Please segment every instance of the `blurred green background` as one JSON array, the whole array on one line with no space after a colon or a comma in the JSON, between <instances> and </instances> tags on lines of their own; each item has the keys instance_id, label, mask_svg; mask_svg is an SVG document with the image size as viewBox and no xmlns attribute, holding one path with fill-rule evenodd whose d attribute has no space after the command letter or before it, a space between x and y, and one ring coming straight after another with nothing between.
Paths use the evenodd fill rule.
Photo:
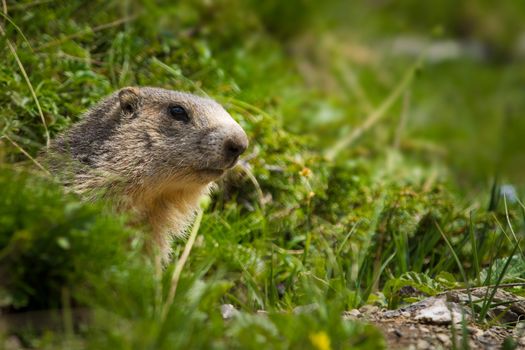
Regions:
<instances>
[{"instance_id":1,"label":"blurred green background","mask_svg":"<svg viewBox=\"0 0 525 350\"><path fill-rule=\"evenodd\" d=\"M329 339L332 348L380 348L385 344L374 326L340 320L340 312L368 304L394 308L402 302L401 289L406 286L423 289L432 295L448 289L491 284L496 274L504 284L525 280L524 255L514 255L510 273L501 268L503 261L520 246L525 219L523 204L525 161L523 148L525 95L525 3L520 1L431 0L311 1L307 0L89 1L28 0L2 2L0 41L0 301L1 316L44 309L63 309L64 328L52 333L17 333L27 347L48 348L139 349L150 348L318 348L311 339ZM205 212L194 248L181 276L180 285L172 305L164 305L174 265L163 270L142 253L142 233L125 226L125 217L116 216L102 203L86 204L37 172L34 159L52 137L78 120L85 110L110 93L126 85L151 85L209 95L222 103L250 136L250 146L239 167L221 182ZM96 311L91 324L74 329L66 310L84 306ZM229 323L223 321L218 311L222 303L231 303L242 312ZM308 304L320 306L310 314L285 313ZM185 242L174 242L174 262L180 256ZM501 266L491 280L489 272L494 264ZM260 309L270 312L268 319L255 314ZM5 332L0 322L0 346Z\"/></svg>"}]
</instances>

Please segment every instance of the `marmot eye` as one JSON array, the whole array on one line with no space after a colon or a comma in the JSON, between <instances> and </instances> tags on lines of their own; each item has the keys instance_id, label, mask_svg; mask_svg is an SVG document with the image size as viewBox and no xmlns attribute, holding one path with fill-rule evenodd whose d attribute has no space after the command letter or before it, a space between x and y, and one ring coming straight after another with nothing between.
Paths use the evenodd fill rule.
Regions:
<instances>
[{"instance_id":1,"label":"marmot eye","mask_svg":"<svg viewBox=\"0 0 525 350\"><path fill-rule=\"evenodd\" d=\"M174 105L176 106L170 106L169 109L169 113L174 119L179 121L188 122L190 119L188 115L188 114L184 108L178 105Z\"/></svg>"}]
</instances>

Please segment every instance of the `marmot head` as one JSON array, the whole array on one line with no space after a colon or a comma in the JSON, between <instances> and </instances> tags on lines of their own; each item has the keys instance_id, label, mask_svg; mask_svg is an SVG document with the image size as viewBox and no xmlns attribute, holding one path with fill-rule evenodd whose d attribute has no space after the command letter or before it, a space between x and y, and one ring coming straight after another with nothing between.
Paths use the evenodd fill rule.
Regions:
<instances>
[{"instance_id":1,"label":"marmot head","mask_svg":"<svg viewBox=\"0 0 525 350\"><path fill-rule=\"evenodd\" d=\"M162 177L172 179L176 178L181 185L208 183L218 178L228 169L233 167L248 145L247 135L222 106L210 99L180 92L148 87L140 88L128 87L118 91L118 102L120 110L119 132L114 134L119 139L114 146L127 148L127 152L132 151L134 160L142 173L141 177ZM120 152L117 148L113 152Z\"/></svg>"},{"instance_id":2,"label":"marmot head","mask_svg":"<svg viewBox=\"0 0 525 350\"><path fill-rule=\"evenodd\" d=\"M151 226L154 241L158 246L165 261L169 258L171 236L182 235L198 205L199 198L210 189L209 184L235 165L239 157L247 148L248 140L244 131L220 105L213 100L186 93L150 87L127 87L107 97L85 113L81 120L55 139L46 152L46 164L61 180L75 191L89 199L103 195L114 199L113 204L120 210L132 209L137 215L137 222L144 221Z\"/></svg>"}]
</instances>

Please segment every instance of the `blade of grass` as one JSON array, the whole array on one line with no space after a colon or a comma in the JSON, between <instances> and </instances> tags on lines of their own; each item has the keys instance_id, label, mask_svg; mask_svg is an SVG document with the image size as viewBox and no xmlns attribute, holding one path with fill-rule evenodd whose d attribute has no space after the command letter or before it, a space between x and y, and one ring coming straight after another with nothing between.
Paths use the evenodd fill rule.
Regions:
<instances>
[{"instance_id":1,"label":"blade of grass","mask_svg":"<svg viewBox=\"0 0 525 350\"><path fill-rule=\"evenodd\" d=\"M272 246L271 251L271 255L269 277L269 289L270 289L267 293L266 298L269 302L266 303L270 305L275 308L276 302L277 304L279 298L278 296L277 287L275 281L276 279L274 267L275 263L275 251Z\"/></svg>"},{"instance_id":2,"label":"blade of grass","mask_svg":"<svg viewBox=\"0 0 525 350\"><path fill-rule=\"evenodd\" d=\"M359 226L363 219L359 219L352 227L352 228L348 234L345 237L339 246L336 251L336 255L339 255L346 243L349 239L354 233Z\"/></svg>"},{"instance_id":3,"label":"blade of grass","mask_svg":"<svg viewBox=\"0 0 525 350\"><path fill-rule=\"evenodd\" d=\"M258 305L258 309L266 310L267 306L265 302L265 295L261 295L260 286L252 275L241 261L237 259L237 262L243 271L245 279L243 283L247 284L248 289L252 291L253 295L251 296Z\"/></svg>"},{"instance_id":4,"label":"blade of grass","mask_svg":"<svg viewBox=\"0 0 525 350\"><path fill-rule=\"evenodd\" d=\"M509 242L513 242L513 238L515 243L519 241L518 240L515 234L512 230L512 228L509 229L511 229L511 233L513 233L513 237L510 236L509 235L497 217L494 213L492 213L492 217L493 217L496 223ZM522 253L521 247L518 247L520 251L520 253L523 257L523 251Z\"/></svg>"},{"instance_id":5,"label":"blade of grass","mask_svg":"<svg viewBox=\"0 0 525 350\"><path fill-rule=\"evenodd\" d=\"M363 107L363 108L366 113L372 113L374 107L366 93L366 92L359 83L354 72L350 68L346 61L342 59L339 59L333 68L334 76L338 79L339 85L345 94L353 94Z\"/></svg>"},{"instance_id":6,"label":"blade of grass","mask_svg":"<svg viewBox=\"0 0 525 350\"><path fill-rule=\"evenodd\" d=\"M465 315L463 309L461 311L461 315L462 319L461 320L462 336L462 340L461 344L462 350L466 350L470 349L469 342L469 331L467 327L467 323Z\"/></svg>"},{"instance_id":7,"label":"blade of grass","mask_svg":"<svg viewBox=\"0 0 525 350\"><path fill-rule=\"evenodd\" d=\"M494 180L491 190L491 196L489 202L488 209L486 209L490 212L491 211L495 211L497 208L499 201L500 195L500 191L497 176Z\"/></svg>"},{"instance_id":8,"label":"blade of grass","mask_svg":"<svg viewBox=\"0 0 525 350\"><path fill-rule=\"evenodd\" d=\"M374 277L372 282L363 295L363 301L364 299L365 303L369 296L372 292L377 286L382 273L386 267L395 256L397 252L393 252L383 263L377 271Z\"/></svg>"},{"instance_id":9,"label":"blade of grass","mask_svg":"<svg viewBox=\"0 0 525 350\"><path fill-rule=\"evenodd\" d=\"M458 349L457 346L457 330L455 325L456 325L454 317L454 313L450 312L451 318L451 324L452 324L450 328L451 332L451 348L454 350Z\"/></svg>"},{"instance_id":10,"label":"blade of grass","mask_svg":"<svg viewBox=\"0 0 525 350\"><path fill-rule=\"evenodd\" d=\"M517 202L518 202L521 208L522 215L523 221L523 225L525 228L525 206L522 201L518 198L517 197Z\"/></svg>"},{"instance_id":11,"label":"blade of grass","mask_svg":"<svg viewBox=\"0 0 525 350\"><path fill-rule=\"evenodd\" d=\"M483 283L490 285L492 280L493 267L494 265L495 257L494 259L495 254L492 254L492 250L490 253L491 253L492 258L490 263L485 281ZM489 292L489 288L486 288L485 291L484 296L482 300L485 301L488 297ZM502 245L500 243L500 245L498 247Z\"/></svg>"},{"instance_id":12,"label":"blade of grass","mask_svg":"<svg viewBox=\"0 0 525 350\"><path fill-rule=\"evenodd\" d=\"M162 299L162 273L163 271L161 254L156 250L154 258L154 265L155 269L154 272L155 282L154 297L155 295L154 304L155 312L162 312L162 306L163 308Z\"/></svg>"},{"instance_id":13,"label":"blade of grass","mask_svg":"<svg viewBox=\"0 0 525 350\"><path fill-rule=\"evenodd\" d=\"M438 231L444 240L450 250L450 251L452 255L455 260L459 270L465 283L468 297L470 306L473 313L475 312L475 311L470 290L470 285L466 274L457 254L456 253L452 245L444 233L437 221L434 221L434 225L435 224Z\"/></svg>"},{"instance_id":14,"label":"blade of grass","mask_svg":"<svg viewBox=\"0 0 525 350\"><path fill-rule=\"evenodd\" d=\"M28 75L18 55L16 49L9 39L6 37L6 42L8 46L9 50L13 56L21 72L34 100L37 107L38 112L42 122L44 129L46 141L46 146L49 147L50 141L50 136L47 124L41 107L35 91L30 80ZM7 36L2 25L0 25L0 33L2 36Z\"/></svg>"},{"instance_id":15,"label":"blade of grass","mask_svg":"<svg viewBox=\"0 0 525 350\"><path fill-rule=\"evenodd\" d=\"M26 42L29 47L32 52L33 50L30 43L22 31L18 26L7 14L7 8L4 2L4 13L0 12L0 16L2 17L13 26L20 35L25 42Z\"/></svg>"},{"instance_id":16,"label":"blade of grass","mask_svg":"<svg viewBox=\"0 0 525 350\"><path fill-rule=\"evenodd\" d=\"M511 222L509 212L507 202L506 195L507 194L503 193L503 199L505 211L505 215L507 223L508 226L511 232L516 243L518 242L518 239L515 232ZM520 249L522 248L518 246L519 249L522 256L523 256L523 251Z\"/></svg>"},{"instance_id":17,"label":"blade of grass","mask_svg":"<svg viewBox=\"0 0 525 350\"><path fill-rule=\"evenodd\" d=\"M173 303L177 288L180 277L185 264L188 258L196 238L197 234L199 230L201 221L203 216L203 211L201 208L198 213L194 223L189 237L182 254L178 261L172 274L171 281L170 289L161 314L161 324L165 321L167 314Z\"/></svg>"},{"instance_id":18,"label":"blade of grass","mask_svg":"<svg viewBox=\"0 0 525 350\"><path fill-rule=\"evenodd\" d=\"M401 141L404 131L405 131L410 107L411 92L412 91L408 90L404 92L402 112L401 111L399 122L396 130L395 135L393 146L396 149L400 150Z\"/></svg>"},{"instance_id":19,"label":"blade of grass","mask_svg":"<svg viewBox=\"0 0 525 350\"><path fill-rule=\"evenodd\" d=\"M520 205L523 210L525 210L525 204L518 198L516 198L517 201Z\"/></svg>"},{"instance_id":20,"label":"blade of grass","mask_svg":"<svg viewBox=\"0 0 525 350\"><path fill-rule=\"evenodd\" d=\"M51 173L41 164L17 143L8 136L4 135L0 137L0 141L3 138L7 139L14 146L22 153L31 160L34 164L48 175L51 176Z\"/></svg>"},{"instance_id":21,"label":"blade of grass","mask_svg":"<svg viewBox=\"0 0 525 350\"><path fill-rule=\"evenodd\" d=\"M507 233L505 229L497 217L494 213L492 213L492 217L495 221L498 226L509 242L512 242L512 240L510 236Z\"/></svg>"},{"instance_id":22,"label":"blade of grass","mask_svg":"<svg viewBox=\"0 0 525 350\"><path fill-rule=\"evenodd\" d=\"M231 97L228 98L223 101L237 107L241 110L244 111L248 112L250 111L257 114L269 119L275 119L268 113L258 107L246 102Z\"/></svg>"},{"instance_id":23,"label":"blade of grass","mask_svg":"<svg viewBox=\"0 0 525 350\"><path fill-rule=\"evenodd\" d=\"M154 64L163 69L177 78L182 80L189 84L190 85L197 91L201 94L205 96L208 96L208 94L192 80L183 75L181 71L178 71L172 67L156 58L155 56L151 61Z\"/></svg>"},{"instance_id":24,"label":"blade of grass","mask_svg":"<svg viewBox=\"0 0 525 350\"><path fill-rule=\"evenodd\" d=\"M265 207L264 196L263 192L260 185L252 171L245 165L240 162L235 166L241 169L245 174L253 185L256 191L260 208L264 210Z\"/></svg>"},{"instance_id":25,"label":"blade of grass","mask_svg":"<svg viewBox=\"0 0 525 350\"><path fill-rule=\"evenodd\" d=\"M496 326L500 324L501 324L500 321L511 308L511 302L505 309L498 314L492 319L488 323L488 327ZM497 304L492 304L491 307L495 307L504 305L506 304L499 303L495 303Z\"/></svg>"},{"instance_id":26,"label":"blade of grass","mask_svg":"<svg viewBox=\"0 0 525 350\"><path fill-rule=\"evenodd\" d=\"M504 266L499 275L494 287L491 291L489 296L485 300L480 311L478 319L480 322L484 319L491 305L498 288L502 281L506 271L508 268L513 257L516 252L519 245L519 242L515 244L512 252L507 259Z\"/></svg>"},{"instance_id":27,"label":"blade of grass","mask_svg":"<svg viewBox=\"0 0 525 350\"><path fill-rule=\"evenodd\" d=\"M346 137L342 139L327 151L326 158L330 161L334 160L335 158L341 151L349 146L364 133L378 122L402 95L409 87L417 73L421 68L423 59L422 55L408 70L402 79L387 98L383 101L379 107L371 113L361 125L357 127Z\"/></svg>"},{"instance_id":28,"label":"blade of grass","mask_svg":"<svg viewBox=\"0 0 525 350\"><path fill-rule=\"evenodd\" d=\"M473 212L471 211L469 215L469 234L472 248L472 252L474 260L474 264L476 275L477 285L479 286L481 285L479 259L477 249L477 243L475 237L474 227L473 220Z\"/></svg>"},{"instance_id":29,"label":"blade of grass","mask_svg":"<svg viewBox=\"0 0 525 350\"><path fill-rule=\"evenodd\" d=\"M368 236L375 238L370 240L365 244L361 248L357 263L357 276L355 279L355 290L361 290L361 285L369 285L373 282L370 279L370 268L372 262L377 253L371 249L372 243L379 234L380 234L378 228L380 221L380 219L386 204L386 193L382 193L380 197L376 201L372 218L368 221L370 222L367 232Z\"/></svg>"}]
</instances>

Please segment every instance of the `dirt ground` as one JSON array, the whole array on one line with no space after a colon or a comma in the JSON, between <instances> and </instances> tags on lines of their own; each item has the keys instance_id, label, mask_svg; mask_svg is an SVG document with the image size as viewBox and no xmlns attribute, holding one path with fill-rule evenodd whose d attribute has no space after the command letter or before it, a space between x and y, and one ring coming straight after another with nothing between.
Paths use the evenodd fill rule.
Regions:
<instances>
[{"instance_id":1,"label":"dirt ground","mask_svg":"<svg viewBox=\"0 0 525 350\"><path fill-rule=\"evenodd\" d=\"M520 322L524 314L514 312L523 307L523 299L515 297L515 305L506 309L505 314L501 314L492 322L482 325L473 322L470 310L458 301L463 297L456 295L444 295L437 297L432 297L396 310L382 310L374 306L365 306L358 310L352 310L345 313L344 318L370 322L375 325L383 332L389 349L442 349L461 348L490 350L495 349L525 349L525 322ZM506 321L504 327L502 321Z\"/></svg>"},{"instance_id":2,"label":"dirt ground","mask_svg":"<svg viewBox=\"0 0 525 350\"><path fill-rule=\"evenodd\" d=\"M382 330L388 345L388 349L450 349L454 347L454 342L457 348L464 348L464 343L468 344L468 349L500 349L506 338L510 338L506 342L517 342L518 348L525 348L525 340L509 340L514 339L513 332L501 327L494 327L484 330L472 325L466 327L465 331L467 336L463 339L464 332L461 326L454 328L451 326L422 324L409 319L398 318L396 319L375 321L374 324Z\"/></svg>"}]
</instances>

